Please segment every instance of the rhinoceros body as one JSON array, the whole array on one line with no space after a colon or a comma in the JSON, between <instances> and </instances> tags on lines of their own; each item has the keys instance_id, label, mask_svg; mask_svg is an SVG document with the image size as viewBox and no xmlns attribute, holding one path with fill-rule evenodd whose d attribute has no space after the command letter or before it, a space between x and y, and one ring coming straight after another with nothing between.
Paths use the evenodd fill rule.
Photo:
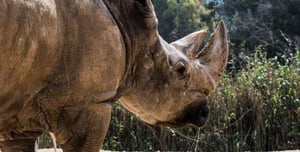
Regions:
<instances>
[{"instance_id":1,"label":"rhinoceros body","mask_svg":"<svg viewBox=\"0 0 300 152\"><path fill-rule=\"evenodd\" d=\"M43 132L51 131L55 134L64 151L98 151L104 139L110 120L111 104L118 100L130 111L149 124L176 127L191 124L198 126L203 126L208 116L207 97L215 88L224 70L228 52L225 28L222 21L204 49L198 54L197 49L206 35L206 31L199 31L170 44L164 41L157 33L157 20L150 0L0 0L0 7L0 148L4 151L33 151L36 138Z\"/></svg>"}]
</instances>

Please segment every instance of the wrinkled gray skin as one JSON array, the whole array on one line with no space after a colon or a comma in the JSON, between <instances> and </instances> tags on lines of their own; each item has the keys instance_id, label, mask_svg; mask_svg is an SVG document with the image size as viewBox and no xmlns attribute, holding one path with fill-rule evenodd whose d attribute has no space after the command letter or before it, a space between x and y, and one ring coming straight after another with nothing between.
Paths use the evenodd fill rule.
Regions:
<instances>
[{"instance_id":1,"label":"wrinkled gray skin","mask_svg":"<svg viewBox=\"0 0 300 152\"><path fill-rule=\"evenodd\" d=\"M2 151L34 151L35 139L43 132L53 132L65 152L94 152L99 150L103 141L109 125L111 109L111 103L119 100L124 107L149 124L176 127L192 124L200 127L204 125L208 116L207 96L214 91L223 73L227 60L228 53L225 24L221 21L204 49L199 54L197 50L206 35L206 31L195 32L175 42L169 44L160 37L157 31L157 20L150 0L7 0L0 0L0 146Z\"/></svg>"}]
</instances>

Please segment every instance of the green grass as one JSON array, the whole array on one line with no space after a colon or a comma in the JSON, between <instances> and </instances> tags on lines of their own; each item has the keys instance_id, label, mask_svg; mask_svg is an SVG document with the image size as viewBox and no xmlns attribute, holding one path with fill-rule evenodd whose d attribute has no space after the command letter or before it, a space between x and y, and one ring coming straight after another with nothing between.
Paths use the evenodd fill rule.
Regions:
<instances>
[{"instance_id":1,"label":"green grass","mask_svg":"<svg viewBox=\"0 0 300 152\"><path fill-rule=\"evenodd\" d=\"M218 146L218 150L234 151L257 150L261 151L270 150L274 150L295 149L300 147L300 115L299 111L300 107L300 70L300 57L298 52L295 58L289 59L285 59L285 63L280 63L277 58L271 59L266 59L265 55L258 53L252 58L246 59L246 63L242 70L234 74L230 73L226 74L216 93L211 98L211 106L212 112L210 121L204 130L208 129L208 132L215 132L220 134L220 142L224 145L212 144L214 148ZM205 148L210 146L203 145ZM214 127L215 130L209 129Z\"/></svg>"}]
</instances>

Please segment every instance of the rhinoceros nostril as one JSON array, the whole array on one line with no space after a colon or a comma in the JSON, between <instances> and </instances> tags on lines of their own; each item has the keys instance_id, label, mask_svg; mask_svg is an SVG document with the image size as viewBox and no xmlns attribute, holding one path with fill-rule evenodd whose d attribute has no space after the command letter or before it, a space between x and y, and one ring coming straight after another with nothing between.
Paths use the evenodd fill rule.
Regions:
<instances>
[{"instance_id":1,"label":"rhinoceros nostril","mask_svg":"<svg viewBox=\"0 0 300 152\"><path fill-rule=\"evenodd\" d=\"M189 124L193 125L197 127L201 127L205 125L206 121L208 120L209 114L209 108L206 102L201 102L203 103L197 102L188 106L177 119L175 119L169 122L158 122L158 124L176 128L181 127L187 124Z\"/></svg>"},{"instance_id":2,"label":"rhinoceros nostril","mask_svg":"<svg viewBox=\"0 0 300 152\"><path fill-rule=\"evenodd\" d=\"M206 122L208 118L209 114L209 107L206 105L202 106L201 106L199 110L199 117L200 123L204 125Z\"/></svg>"},{"instance_id":3,"label":"rhinoceros nostril","mask_svg":"<svg viewBox=\"0 0 300 152\"><path fill-rule=\"evenodd\" d=\"M189 123L198 127L203 127L201 126L205 125L206 121L208 120L209 112L209 108L207 104L201 104L203 105L199 105L194 107L190 109L188 114L187 114L185 118L189 120L188 121Z\"/></svg>"}]
</instances>

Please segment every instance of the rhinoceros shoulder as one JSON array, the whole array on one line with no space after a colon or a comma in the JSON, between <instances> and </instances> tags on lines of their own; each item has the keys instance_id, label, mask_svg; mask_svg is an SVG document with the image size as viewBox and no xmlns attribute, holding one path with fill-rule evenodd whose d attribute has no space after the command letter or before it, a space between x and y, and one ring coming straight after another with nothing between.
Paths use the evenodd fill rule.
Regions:
<instances>
[{"instance_id":1,"label":"rhinoceros shoulder","mask_svg":"<svg viewBox=\"0 0 300 152\"><path fill-rule=\"evenodd\" d=\"M25 1L13 1L5 0L0 2L0 81L1 88L0 93L0 111L1 115L0 124L0 131L20 120L24 121L17 123L21 125L27 125L27 120L39 114L36 106L44 108L50 108L54 109L58 107L69 106L81 107L91 102L99 102L111 99L116 96L118 88L122 80L125 67L125 48L123 42L122 36L117 26L110 13L101 1L57 1L51 0L39 1L35 0ZM7 125L1 125L8 121Z\"/></svg>"}]
</instances>

